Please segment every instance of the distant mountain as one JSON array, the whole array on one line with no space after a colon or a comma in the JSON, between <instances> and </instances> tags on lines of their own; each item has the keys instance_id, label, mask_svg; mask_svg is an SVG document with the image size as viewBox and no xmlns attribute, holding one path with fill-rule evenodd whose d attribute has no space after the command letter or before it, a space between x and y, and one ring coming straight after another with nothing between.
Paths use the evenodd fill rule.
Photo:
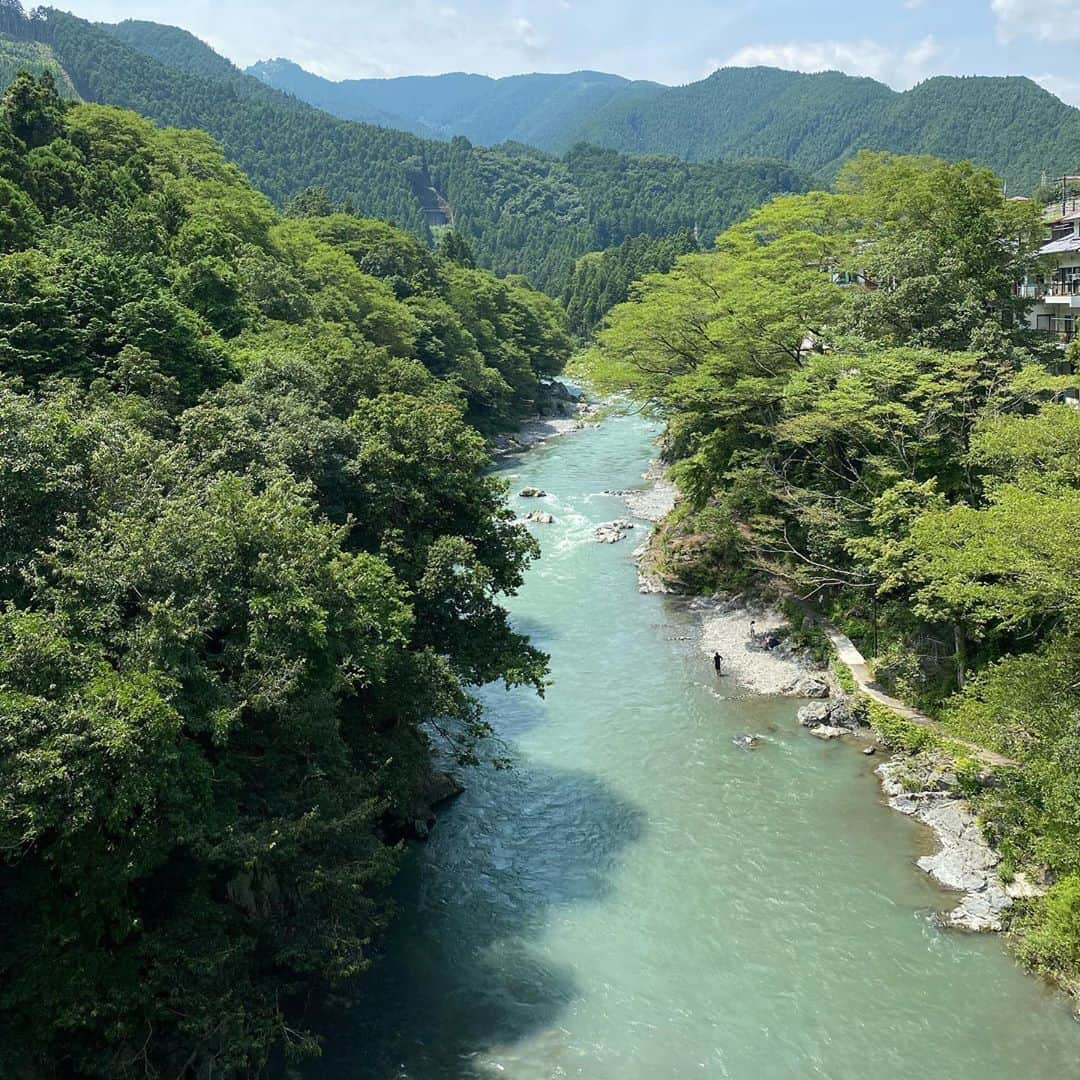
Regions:
<instances>
[{"instance_id":1,"label":"distant mountain","mask_svg":"<svg viewBox=\"0 0 1080 1080\"><path fill-rule=\"evenodd\" d=\"M719 70L707 80L669 90L647 101L614 100L578 128L575 137L630 153L670 153L692 161L768 156L783 159L810 173L829 176L842 161L861 148L931 154L954 160L967 159L992 168L1016 190L1031 190L1045 171L1051 176L1080 169L1080 110L1070 107L1026 77L937 77L901 94L876 81L832 72L804 74L769 68Z\"/></svg>"},{"instance_id":2,"label":"distant mountain","mask_svg":"<svg viewBox=\"0 0 1080 1080\"><path fill-rule=\"evenodd\" d=\"M139 21L104 27L52 9L39 9L33 17L13 16L12 37L47 48L85 100L127 107L167 126L207 130L261 190L280 205L310 186L324 187L335 203L346 203L365 214L393 221L431 243L440 229L452 224L468 239L481 263L501 274L522 273L541 288L560 292L579 255L640 235L663 237L688 228L707 245L718 232L776 193L805 190L808 181L787 164L761 161L691 164L672 158L639 158L584 146L558 158L517 143L484 150L461 138L438 142L404 131L339 119L247 75L186 31Z\"/></svg>"},{"instance_id":3,"label":"distant mountain","mask_svg":"<svg viewBox=\"0 0 1080 1080\"><path fill-rule=\"evenodd\" d=\"M440 136L460 134L487 146L511 139L560 154L579 141L632 153L672 155L693 162L763 158L780 159L827 182L843 160L864 148L965 159L993 168L1014 190L1030 191L1043 176L1080 171L1080 113L1025 77L938 77L901 94L875 80L831 72L806 74L765 67L721 69L705 80L672 88L586 72L569 75L528 75L498 80L466 75L331 82L308 73L289 61L275 60L251 68L264 81L335 114Z\"/></svg>"},{"instance_id":4,"label":"distant mountain","mask_svg":"<svg viewBox=\"0 0 1080 1080\"><path fill-rule=\"evenodd\" d=\"M248 73L277 88L342 118L388 124L438 139L460 135L486 146L513 140L554 152L570 148L576 133L589 119L614 101L647 101L666 90L656 83L630 81L614 75L585 71L568 74L527 74L498 79L461 73L381 79L363 79L334 82L312 74L287 59L263 61L247 69Z\"/></svg>"}]
</instances>

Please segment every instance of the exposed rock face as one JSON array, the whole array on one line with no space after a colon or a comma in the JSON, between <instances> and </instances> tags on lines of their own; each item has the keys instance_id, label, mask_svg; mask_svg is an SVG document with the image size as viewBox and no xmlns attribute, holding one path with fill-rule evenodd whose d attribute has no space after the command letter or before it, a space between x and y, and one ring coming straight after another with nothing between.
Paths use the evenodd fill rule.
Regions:
<instances>
[{"instance_id":1,"label":"exposed rock face","mask_svg":"<svg viewBox=\"0 0 1080 1080\"><path fill-rule=\"evenodd\" d=\"M613 492L623 498L629 510L637 516L654 523L661 521L674 509L677 499L677 490L675 484L667 476L665 467L659 462L653 462L644 475L646 486L642 488Z\"/></svg>"},{"instance_id":2,"label":"exposed rock face","mask_svg":"<svg viewBox=\"0 0 1080 1080\"><path fill-rule=\"evenodd\" d=\"M405 833L417 839L426 839L436 819L435 809L465 792L464 788L452 774L442 771L433 771L429 776L420 794L407 819L408 823Z\"/></svg>"},{"instance_id":3,"label":"exposed rock face","mask_svg":"<svg viewBox=\"0 0 1080 1080\"><path fill-rule=\"evenodd\" d=\"M784 692L787 696L817 699L825 699L829 697L830 691L829 681L824 674L808 674L794 680L784 688Z\"/></svg>"},{"instance_id":4,"label":"exposed rock face","mask_svg":"<svg viewBox=\"0 0 1080 1080\"><path fill-rule=\"evenodd\" d=\"M621 541L625 536L627 532L634 529L634 524L623 519L598 526L594 534L597 542L611 544Z\"/></svg>"},{"instance_id":5,"label":"exposed rock face","mask_svg":"<svg viewBox=\"0 0 1080 1080\"><path fill-rule=\"evenodd\" d=\"M863 726L863 722L851 707L851 699L847 697L839 697L831 700L815 701L799 709L797 714L798 724L812 729L823 725L843 729L843 733L847 734Z\"/></svg>"},{"instance_id":6,"label":"exposed rock face","mask_svg":"<svg viewBox=\"0 0 1080 1080\"><path fill-rule=\"evenodd\" d=\"M949 762L932 757L921 759L894 759L879 766L877 771L891 807L932 827L941 848L935 854L921 857L916 864L944 886L963 894L957 907L943 918L945 925L972 932L1001 931L1003 915L1017 897L1039 895L1039 889L1020 875L1006 886L996 873L1000 858L987 842L970 807L961 797L958 779Z\"/></svg>"}]
</instances>

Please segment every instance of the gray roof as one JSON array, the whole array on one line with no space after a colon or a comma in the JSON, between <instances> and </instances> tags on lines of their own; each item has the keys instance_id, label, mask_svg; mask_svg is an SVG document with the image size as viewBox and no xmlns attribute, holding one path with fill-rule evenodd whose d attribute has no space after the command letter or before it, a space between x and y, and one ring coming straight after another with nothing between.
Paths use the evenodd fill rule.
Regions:
<instances>
[{"instance_id":1,"label":"gray roof","mask_svg":"<svg viewBox=\"0 0 1080 1080\"><path fill-rule=\"evenodd\" d=\"M1040 249L1040 254L1044 255L1049 254L1080 252L1080 236L1072 235L1046 243Z\"/></svg>"}]
</instances>

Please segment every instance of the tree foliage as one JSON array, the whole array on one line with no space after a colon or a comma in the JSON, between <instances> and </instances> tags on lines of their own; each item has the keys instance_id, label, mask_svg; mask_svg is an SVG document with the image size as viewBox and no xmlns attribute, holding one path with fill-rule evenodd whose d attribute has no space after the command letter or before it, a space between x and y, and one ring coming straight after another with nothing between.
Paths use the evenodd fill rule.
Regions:
<instances>
[{"instance_id":1,"label":"tree foliage","mask_svg":"<svg viewBox=\"0 0 1080 1080\"><path fill-rule=\"evenodd\" d=\"M0 249L0 895L0 1073L16 1076L252 1075L274 1054L314 1053L319 1042L305 1011L327 993L359 993L392 910L386 891L415 820L426 818L435 742L467 761L484 726L470 689L493 679L543 688L546 658L511 628L499 598L516 590L536 547L511 518L481 435L528 411L540 379L561 367L570 343L554 301L433 253L408 232L341 212L283 219L204 134L162 129L116 108L64 104L48 78L18 77L0 106L0 141L17 151L0 162L0 195L13 210Z\"/></svg>"},{"instance_id":2,"label":"tree foliage","mask_svg":"<svg viewBox=\"0 0 1080 1080\"><path fill-rule=\"evenodd\" d=\"M715 252L683 256L668 273L648 276L610 316L586 364L603 386L627 391L668 417L666 448L685 499L660 532L656 563L672 579L695 589L752 585L773 595L826 609L872 654L877 678L941 717L951 730L1016 758L1021 766L977 798L983 822L1004 853L1006 873L1022 868L1059 883L1016 922L1025 958L1071 984L1080 985L1080 947L1075 894L1080 865L1080 761L1076 746L1080 561L1074 541L1080 516L1080 414L1075 407L1075 358L1028 331L1011 285L1036 264L1041 227L1037 206L1004 200L997 178L970 165L864 153L841 172L834 192L777 199L719 237Z\"/></svg>"},{"instance_id":3,"label":"tree foliage","mask_svg":"<svg viewBox=\"0 0 1080 1080\"><path fill-rule=\"evenodd\" d=\"M794 168L775 162L687 164L670 157L642 160L583 146L557 158L520 144L507 143L491 150L474 146L466 139L430 140L399 130L339 119L242 72L185 31L132 20L105 28L50 8L38 15L18 22L23 37L47 47L85 100L130 108L161 124L205 130L221 142L227 154L277 206L288 206L290 214L313 212L304 201L321 191L326 199L313 209L324 215L333 207L391 221L430 245L441 223L451 224L468 243L478 264L501 274L525 275L532 284L557 296L579 256L641 234L660 237L695 227L706 242L774 193L805 189L806 181Z\"/></svg>"}]
</instances>

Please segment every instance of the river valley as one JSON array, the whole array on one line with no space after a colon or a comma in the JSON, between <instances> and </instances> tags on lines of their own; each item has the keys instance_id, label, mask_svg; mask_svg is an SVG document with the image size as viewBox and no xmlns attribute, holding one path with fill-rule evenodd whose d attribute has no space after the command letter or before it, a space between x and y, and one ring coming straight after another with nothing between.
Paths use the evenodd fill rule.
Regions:
<instances>
[{"instance_id":1,"label":"river valley","mask_svg":"<svg viewBox=\"0 0 1080 1080\"><path fill-rule=\"evenodd\" d=\"M999 939L941 931L932 918L950 899L912 865L932 841L921 827L884 807L871 760L849 745L820 742L796 727L794 701L746 698L715 678L697 642L697 618L680 602L639 593L631 553L649 526L642 520L621 544L595 543L596 525L629 516L622 499L602 492L638 484L652 453L656 429L636 415L619 415L503 462L513 492L535 485L550 494L514 505L553 513L554 524L533 526L544 553L511 606L516 625L552 655L553 683L544 701L527 692L488 689L483 696L498 737L485 752L510 757L513 768L467 770L465 795L443 811L429 841L414 848L396 889L401 913L387 946L389 958L372 979L372 1004L331 1041L311 1076L457 1080L502 1076L515 1079L660 1080L698 1076L758 1080L895 1080L915 1074L974 1080L1080 1077L1080 1030L1064 999L1018 969ZM747 732L760 740L751 752L733 742Z\"/></svg>"}]
</instances>

